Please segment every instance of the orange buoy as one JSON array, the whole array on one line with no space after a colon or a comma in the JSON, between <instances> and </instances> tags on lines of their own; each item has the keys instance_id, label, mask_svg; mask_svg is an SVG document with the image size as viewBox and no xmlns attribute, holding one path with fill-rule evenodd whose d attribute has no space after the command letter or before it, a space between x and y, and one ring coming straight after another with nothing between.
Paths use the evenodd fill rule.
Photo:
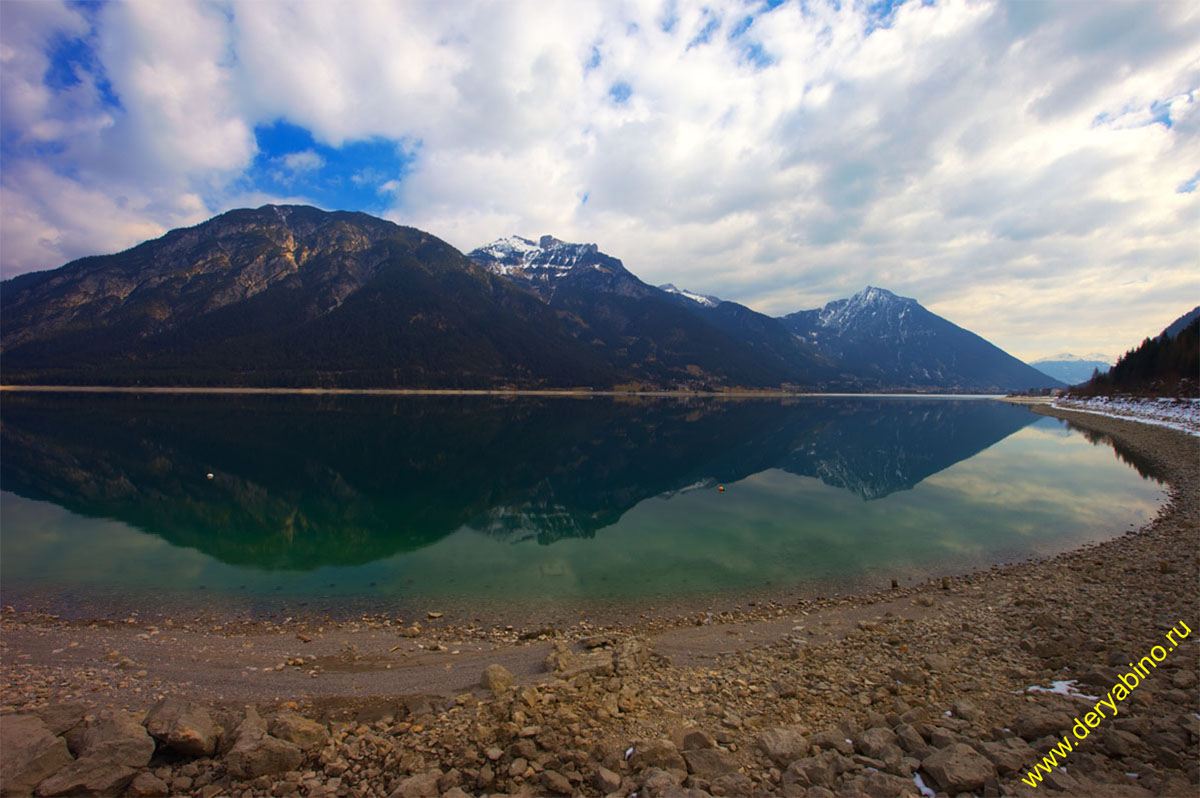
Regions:
<instances>
[{"instance_id":1,"label":"orange buoy","mask_svg":"<svg viewBox=\"0 0 1200 798\"><path fill-rule=\"evenodd\" d=\"M720 492L724 492L725 489L724 486L718 486L718 491Z\"/></svg>"}]
</instances>

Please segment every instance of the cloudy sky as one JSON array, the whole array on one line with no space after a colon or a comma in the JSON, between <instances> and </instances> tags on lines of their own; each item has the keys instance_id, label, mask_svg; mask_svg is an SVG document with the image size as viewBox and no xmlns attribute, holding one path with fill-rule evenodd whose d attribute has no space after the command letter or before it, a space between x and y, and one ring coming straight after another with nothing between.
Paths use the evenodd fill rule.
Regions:
<instances>
[{"instance_id":1,"label":"cloudy sky","mask_svg":"<svg viewBox=\"0 0 1200 798\"><path fill-rule=\"evenodd\" d=\"M164 1L117 3L0 0L0 271L4 276L57 267L78 256L118 250L232 208L284 201L365 211L429 231L465 251L511 233L597 243L644 279L722 296L774 315L816 306L874 284L906 295L1027 360L1062 351L1118 354L1200 302L1200 4L1193 2L800 2L564 0L560 2Z\"/></svg>"}]
</instances>

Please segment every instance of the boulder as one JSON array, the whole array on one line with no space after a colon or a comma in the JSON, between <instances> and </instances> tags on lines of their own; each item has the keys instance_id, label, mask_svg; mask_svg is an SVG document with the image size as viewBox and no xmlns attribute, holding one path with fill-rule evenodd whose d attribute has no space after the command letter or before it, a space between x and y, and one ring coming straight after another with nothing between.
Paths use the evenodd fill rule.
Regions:
<instances>
[{"instance_id":1,"label":"boulder","mask_svg":"<svg viewBox=\"0 0 1200 798\"><path fill-rule=\"evenodd\" d=\"M272 736L298 746L305 751L309 751L323 747L329 738L329 733L325 726L293 712L281 712L273 717L269 724L269 732Z\"/></svg>"},{"instance_id":2,"label":"boulder","mask_svg":"<svg viewBox=\"0 0 1200 798\"><path fill-rule=\"evenodd\" d=\"M99 756L87 756L73 762L52 776L39 784L35 794L41 798L52 798L56 796L77 796L81 795L112 796L121 795L137 774L137 770L132 767L109 761Z\"/></svg>"},{"instance_id":3,"label":"boulder","mask_svg":"<svg viewBox=\"0 0 1200 798\"><path fill-rule=\"evenodd\" d=\"M939 787L952 794L969 791L978 791L988 779L996 777L995 769L991 762L968 745L961 743L956 743L948 747L937 751L922 761L921 769L928 774Z\"/></svg>"},{"instance_id":4,"label":"boulder","mask_svg":"<svg viewBox=\"0 0 1200 798\"><path fill-rule=\"evenodd\" d=\"M598 766L592 779L592 785L597 791L603 795L607 795L620 789L621 783L621 777L616 773L602 766Z\"/></svg>"},{"instance_id":5,"label":"boulder","mask_svg":"<svg viewBox=\"0 0 1200 798\"><path fill-rule=\"evenodd\" d=\"M494 692L500 692L514 685L516 681L514 675L503 666L498 664L491 664L483 672L480 682L481 686Z\"/></svg>"},{"instance_id":6,"label":"boulder","mask_svg":"<svg viewBox=\"0 0 1200 798\"><path fill-rule=\"evenodd\" d=\"M796 728L784 727L767 731L758 737L756 744L778 768L784 769L792 762L806 755L810 747L807 738L801 734Z\"/></svg>"},{"instance_id":7,"label":"boulder","mask_svg":"<svg viewBox=\"0 0 1200 798\"><path fill-rule=\"evenodd\" d=\"M1048 735L1053 736L1060 736L1068 731L1072 724L1072 718L1064 712L1049 710L1035 705L1022 710L1011 727L1021 737L1029 741L1037 740Z\"/></svg>"},{"instance_id":8,"label":"boulder","mask_svg":"<svg viewBox=\"0 0 1200 798\"><path fill-rule=\"evenodd\" d=\"M650 650L646 643L638 638L627 638L616 646L612 654L612 665L614 672L618 675L634 674L640 671L649 660Z\"/></svg>"},{"instance_id":9,"label":"boulder","mask_svg":"<svg viewBox=\"0 0 1200 798\"><path fill-rule=\"evenodd\" d=\"M896 734L890 729L883 727L875 727L862 732L855 737L855 746L859 752L869 757L883 761L893 758L899 758L903 756Z\"/></svg>"},{"instance_id":10,"label":"boulder","mask_svg":"<svg viewBox=\"0 0 1200 798\"><path fill-rule=\"evenodd\" d=\"M792 762L784 772L782 776L782 782L785 787L797 786L802 788L817 787L831 787L835 773L828 757L822 755L803 758Z\"/></svg>"},{"instance_id":11,"label":"boulder","mask_svg":"<svg viewBox=\"0 0 1200 798\"><path fill-rule=\"evenodd\" d=\"M982 743L978 746L981 752L996 768L1001 775L1007 775L1028 769L1031 764L1040 759L1040 755L1027 743L1016 736L999 741Z\"/></svg>"},{"instance_id":12,"label":"boulder","mask_svg":"<svg viewBox=\"0 0 1200 798\"><path fill-rule=\"evenodd\" d=\"M235 741L223 759L229 772L236 777L245 780L296 770L304 760L304 754L298 746L268 734L261 719L251 710L235 732Z\"/></svg>"},{"instance_id":13,"label":"boulder","mask_svg":"<svg viewBox=\"0 0 1200 798\"><path fill-rule=\"evenodd\" d=\"M683 738L683 750L688 751L715 748L717 744L715 738L705 730L693 729L685 734Z\"/></svg>"},{"instance_id":14,"label":"boulder","mask_svg":"<svg viewBox=\"0 0 1200 798\"><path fill-rule=\"evenodd\" d=\"M689 773L700 778L710 781L724 775L736 772L738 768L737 761L728 751L716 748L710 748L684 752L683 756Z\"/></svg>"},{"instance_id":15,"label":"boulder","mask_svg":"<svg viewBox=\"0 0 1200 798\"><path fill-rule=\"evenodd\" d=\"M410 776L402 780L394 791L390 793L388 798L436 798L440 795L438 783L443 775L441 771L437 769Z\"/></svg>"},{"instance_id":16,"label":"boulder","mask_svg":"<svg viewBox=\"0 0 1200 798\"><path fill-rule=\"evenodd\" d=\"M0 723L0 796L30 796L37 785L71 763L73 759L64 739L53 734L42 720L32 715L6 715Z\"/></svg>"},{"instance_id":17,"label":"boulder","mask_svg":"<svg viewBox=\"0 0 1200 798\"><path fill-rule=\"evenodd\" d=\"M216 750L221 730L206 707L177 697L165 697L153 706L142 723L151 735L179 753L192 757L211 756Z\"/></svg>"},{"instance_id":18,"label":"boulder","mask_svg":"<svg viewBox=\"0 0 1200 798\"><path fill-rule=\"evenodd\" d=\"M117 710L107 710L94 717L86 726L80 742L80 756L94 758L134 768L147 766L155 751L155 742L135 714Z\"/></svg>"},{"instance_id":19,"label":"boulder","mask_svg":"<svg viewBox=\"0 0 1200 798\"><path fill-rule=\"evenodd\" d=\"M639 771L655 768L678 771L686 774L687 768L685 761L678 751L674 743L667 739L657 739L634 742L634 752L629 761L632 769Z\"/></svg>"},{"instance_id":20,"label":"boulder","mask_svg":"<svg viewBox=\"0 0 1200 798\"><path fill-rule=\"evenodd\" d=\"M166 798L170 793L170 789L167 783L150 772L141 772L132 781L128 789L129 794L143 798Z\"/></svg>"}]
</instances>

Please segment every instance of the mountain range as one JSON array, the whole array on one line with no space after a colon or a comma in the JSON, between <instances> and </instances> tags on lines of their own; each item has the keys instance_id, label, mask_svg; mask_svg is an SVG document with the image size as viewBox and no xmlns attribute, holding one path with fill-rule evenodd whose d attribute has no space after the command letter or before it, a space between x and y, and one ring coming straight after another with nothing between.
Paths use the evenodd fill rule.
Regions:
<instances>
[{"instance_id":1,"label":"mountain range","mask_svg":"<svg viewBox=\"0 0 1200 798\"><path fill-rule=\"evenodd\" d=\"M1063 353L1037 360L1030 363L1037 369L1070 385L1086 382L1096 372L1103 373L1113 366L1114 358L1098 353L1079 355Z\"/></svg>"},{"instance_id":2,"label":"mountain range","mask_svg":"<svg viewBox=\"0 0 1200 798\"><path fill-rule=\"evenodd\" d=\"M995 392L1057 386L1061 383L909 300L875 287L817 309L775 319L733 302L645 283L594 244L571 244L545 235L537 241L510 235L465 255L428 233L359 213L328 212L305 206L270 206L232 211L117 254L82 258L55 270L17 276L0 285L0 351L5 383L279 386L285 387L767 389Z\"/></svg>"}]
</instances>

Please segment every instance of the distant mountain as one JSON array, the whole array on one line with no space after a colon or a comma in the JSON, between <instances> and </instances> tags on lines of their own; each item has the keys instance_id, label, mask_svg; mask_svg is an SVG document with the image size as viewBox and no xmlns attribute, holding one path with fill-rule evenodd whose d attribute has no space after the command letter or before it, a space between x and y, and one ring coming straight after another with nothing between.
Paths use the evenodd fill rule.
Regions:
<instances>
[{"instance_id":1,"label":"distant mountain","mask_svg":"<svg viewBox=\"0 0 1200 798\"><path fill-rule=\"evenodd\" d=\"M633 375L635 380L659 386L691 388L702 387L752 386L777 388L786 383L814 386L835 376L837 371L774 319L734 303L691 296L650 286L629 272L620 260L599 251L597 245L568 243L547 235L536 241L518 236L506 237L467 253L470 260L536 295L562 318L576 338L610 360L615 368Z\"/></svg>"},{"instance_id":2,"label":"distant mountain","mask_svg":"<svg viewBox=\"0 0 1200 798\"><path fill-rule=\"evenodd\" d=\"M359 213L325 212L311 207L267 205L258 209L230 211L195 227L175 230L120 254L80 259L53 271L23 275L3 282L0 345L6 382L229 385L455 387L608 385L620 378L603 357L568 333L567 326L538 299L487 272L432 235Z\"/></svg>"},{"instance_id":3,"label":"distant mountain","mask_svg":"<svg viewBox=\"0 0 1200 798\"><path fill-rule=\"evenodd\" d=\"M1079 356L1068 353L1063 353L1032 362L1031 365L1042 372L1071 385L1082 383L1091 378L1094 372L1105 373L1113 364L1112 359L1100 354L1092 354Z\"/></svg>"},{"instance_id":4,"label":"distant mountain","mask_svg":"<svg viewBox=\"0 0 1200 798\"><path fill-rule=\"evenodd\" d=\"M1047 387L1062 387L1064 383L1031 367L978 336L928 311L913 299L903 298L883 289L869 287L849 298L830 302L824 308L793 313L781 319L792 332L851 375L862 389L970 392L1005 392Z\"/></svg>"}]
</instances>

